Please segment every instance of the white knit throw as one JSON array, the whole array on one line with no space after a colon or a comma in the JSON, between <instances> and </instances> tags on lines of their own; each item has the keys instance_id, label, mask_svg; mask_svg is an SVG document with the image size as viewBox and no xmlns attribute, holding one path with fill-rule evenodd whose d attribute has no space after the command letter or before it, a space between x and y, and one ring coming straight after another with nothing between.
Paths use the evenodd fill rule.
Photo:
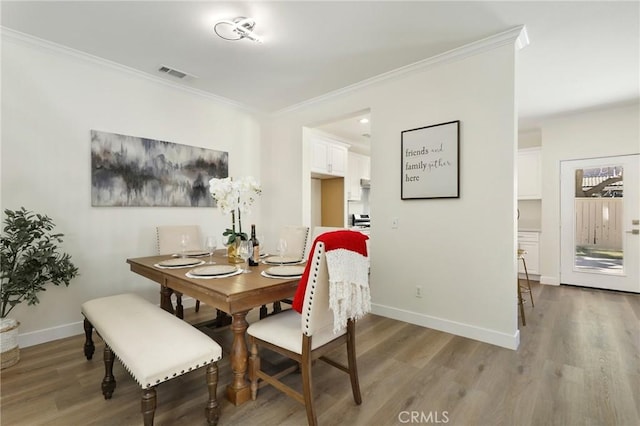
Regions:
<instances>
[{"instance_id":1,"label":"white knit throw","mask_svg":"<svg viewBox=\"0 0 640 426\"><path fill-rule=\"evenodd\" d=\"M349 318L356 320L364 316L370 309L369 270L368 258L359 253L341 248L325 252L326 256L329 279L329 304L334 316L334 325L333 332L336 333L345 328Z\"/></svg>"}]
</instances>

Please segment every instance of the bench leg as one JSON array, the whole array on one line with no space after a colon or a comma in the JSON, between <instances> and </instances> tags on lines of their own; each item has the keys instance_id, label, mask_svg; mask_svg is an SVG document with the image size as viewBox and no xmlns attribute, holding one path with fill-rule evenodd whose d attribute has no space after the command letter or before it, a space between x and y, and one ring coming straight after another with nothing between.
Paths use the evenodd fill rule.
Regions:
<instances>
[{"instance_id":1,"label":"bench leg","mask_svg":"<svg viewBox=\"0 0 640 426\"><path fill-rule=\"evenodd\" d=\"M105 376L101 384L103 394L105 399L111 399L113 393L116 387L116 382L112 372L113 368L114 358L114 354L110 347L105 343L104 353Z\"/></svg>"},{"instance_id":2,"label":"bench leg","mask_svg":"<svg viewBox=\"0 0 640 426\"><path fill-rule=\"evenodd\" d=\"M213 362L207 366L206 375L206 380L209 393L209 399L205 411L205 415L209 426L216 426L219 419L219 411L220 411L217 399L218 368L217 362Z\"/></svg>"},{"instance_id":3,"label":"bench leg","mask_svg":"<svg viewBox=\"0 0 640 426\"><path fill-rule=\"evenodd\" d=\"M155 412L157 399L155 387L152 387L148 389L143 389L142 393L141 406L141 411L143 416L144 426L153 426Z\"/></svg>"},{"instance_id":4,"label":"bench leg","mask_svg":"<svg viewBox=\"0 0 640 426\"><path fill-rule=\"evenodd\" d=\"M94 344L92 340L92 336L93 326L85 317L84 322L85 340L84 349L84 353L87 360L91 360L95 350Z\"/></svg>"}]
</instances>

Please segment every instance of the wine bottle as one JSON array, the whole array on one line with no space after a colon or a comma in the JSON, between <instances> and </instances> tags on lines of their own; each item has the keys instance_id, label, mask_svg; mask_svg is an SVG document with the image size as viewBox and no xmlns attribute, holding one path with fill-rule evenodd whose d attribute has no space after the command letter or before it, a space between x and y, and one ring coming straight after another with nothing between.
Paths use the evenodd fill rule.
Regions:
<instances>
[{"instance_id":1,"label":"wine bottle","mask_svg":"<svg viewBox=\"0 0 640 426\"><path fill-rule=\"evenodd\" d=\"M255 266L259 265L260 257L260 247L259 242L256 236L255 226L253 223L251 226L251 236L250 240L253 247L253 251L252 255L249 259L249 266Z\"/></svg>"}]
</instances>

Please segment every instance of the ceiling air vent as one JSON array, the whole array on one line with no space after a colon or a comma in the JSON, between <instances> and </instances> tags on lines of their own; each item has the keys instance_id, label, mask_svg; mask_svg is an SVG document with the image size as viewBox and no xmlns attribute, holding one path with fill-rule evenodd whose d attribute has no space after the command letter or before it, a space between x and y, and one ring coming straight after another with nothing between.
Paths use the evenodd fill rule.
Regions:
<instances>
[{"instance_id":1,"label":"ceiling air vent","mask_svg":"<svg viewBox=\"0 0 640 426\"><path fill-rule=\"evenodd\" d=\"M159 72L170 75L177 78L182 79L186 77L187 76L193 77L193 76L182 71L162 65L158 70Z\"/></svg>"}]
</instances>

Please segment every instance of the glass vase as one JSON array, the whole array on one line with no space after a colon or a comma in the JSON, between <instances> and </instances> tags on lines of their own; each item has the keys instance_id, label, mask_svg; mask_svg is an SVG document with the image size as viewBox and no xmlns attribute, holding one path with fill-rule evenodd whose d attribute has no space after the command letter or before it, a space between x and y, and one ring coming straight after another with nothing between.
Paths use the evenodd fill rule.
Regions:
<instances>
[{"instance_id":1,"label":"glass vase","mask_svg":"<svg viewBox=\"0 0 640 426\"><path fill-rule=\"evenodd\" d=\"M227 246L227 253L228 263L233 264L242 263L243 259L239 256L238 251L241 240L240 238L236 238L236 240L231 244Z\"/></svg>"}]
</instances>

